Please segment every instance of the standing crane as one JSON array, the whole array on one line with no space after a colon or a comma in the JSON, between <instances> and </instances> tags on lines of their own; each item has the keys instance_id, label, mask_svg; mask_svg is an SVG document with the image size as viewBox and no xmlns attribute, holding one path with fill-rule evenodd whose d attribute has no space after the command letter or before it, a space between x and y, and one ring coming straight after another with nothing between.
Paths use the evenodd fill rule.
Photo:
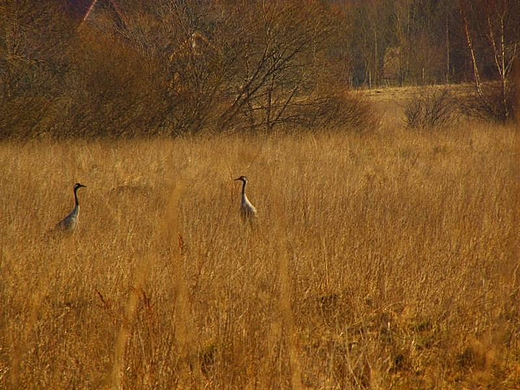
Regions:
<instances>
[{"instance_id":1,"label":"standing crane","mask_svg":"<svg viewBox=\"0 0 520 390\"><path fill-rule=\"evenodd\" d=\"M75 228L77 224L80 210L79 200L77 194L78 189L86 187L84 184L76 183L73 188L75 201L75 206L71 212L62 220L56 225L56 229L63 231L72 232Z\"/></svg>"},{"instance_id":2,"label":"standing crane","mask_svg":"<svg viewBox=\"0 0 520 390\"><path fill-rule=\"evenodd\" d=\"M242 217L244 221L252 221L257 215L257 211L255 207L251 203L247 197L246 192L246 187L248 183L248 180L246 176L241 176L234 181L242 181L242 188L241 201L240 212Z\"/></svg>"}]
</instances>

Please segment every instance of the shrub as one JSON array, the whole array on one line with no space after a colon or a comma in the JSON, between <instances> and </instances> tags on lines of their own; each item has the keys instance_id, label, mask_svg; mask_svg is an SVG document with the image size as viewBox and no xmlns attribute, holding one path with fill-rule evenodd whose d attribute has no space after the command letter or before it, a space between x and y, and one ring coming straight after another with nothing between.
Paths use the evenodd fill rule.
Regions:
<instances>
[{"instance_id":1,"label":"shrub","mask_svg":"<svg viewBox=\"0 0 520 390\"><path fill-rule=\"evenodd\" d=\"M377 119L371 104L361 94L350 91L343 92L321 98L317 98L309 107L308 112L302 116L302 122L299 124L306 128L323 129L321 128L344 129L348 129L357 132L363 132L377 125Z\"/></svg>"},{"instance_id":2,"label":"shrub","mask_svg":"<svg viewBox=\"0 0 520 390\"><path fill-rule=\"evenodd\" d=\"M464 99L461 106L464 113L468 116L474 118L497 123L506 123L513 120L517 114L518 107L516 103L517 99L516 95L518 95L516 83L512 82L508 84L505 88L497 82L491 83L485 83L481 85L480 92L477 91Z\"/></svg>"},{"instance_id":3,"label":"shrub","mask_svg":"<svg viewBox=\"0 0 520 390\"><path fill-rule=\"evenodd\" d=\"M309 1L304 8L299 1L265 3L260 1L242 2L227 0L217 5L194 1L183 7L165 7L129 8L126 14L130 21L125 28L99 17L96 23L84 23L79 29L67 23L53 23L51 39L41 51L42 43L36 39L47 27L56 11L42 10L47 18L35 25L31 25L31 18L20 20L5 18L5 25L17 32L18 25L31 26L32 34L17 36L19 46L27 48L21 57L0 52L0 66L9 70L0 79L0 121L2 138L31 138L43 135L58 138L136 137L163 134L174 136L196 133L207 130L272 131L279 128L300 128L348 126L357 129L366 128L370 110L367 103L354 94L342 92L346 84L344 68L329 65L339 55L335 49L339 38L336 27L341 23L325 5L318 1Z\"/></svg>"},{"instance_id":4,"label":"shrub","mask_svg":"<svg viewBox=\"0 0 520 390\"><path fill-rule=\"evenodd\" d=\"M431 89L425 90L413 95L410 101L405 105L404 109L405 119L407 127L414 129L431 129L448 126L457 122L460 117L460 111L458 102L454 95L446 88L441 89Z\"/></svg>"}]
</instances>

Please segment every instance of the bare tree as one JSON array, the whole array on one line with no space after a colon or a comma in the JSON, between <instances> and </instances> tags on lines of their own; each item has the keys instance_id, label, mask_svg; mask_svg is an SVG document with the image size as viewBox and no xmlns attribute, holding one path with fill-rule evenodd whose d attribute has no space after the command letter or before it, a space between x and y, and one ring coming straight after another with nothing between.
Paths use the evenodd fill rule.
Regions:
<instances>
[{"instance_id":1,"label":"bare tree","mask_svg":"<svg viewBox=\"0 0 520 390\"><path fill-rule=\"evenodd\" d=\"M238 26L224 23L221 32L223 52L227 54L226 62L236 72L231 82L226 84L227 92L231 102L221 115L220 122L222 128L230 126L234 122L246 119L248 125L255 128L264 127L270 131L277 124L298 120L297 105L301 108L306 104L300 98L313 88L310 78L313 73L313 55L320 53L324 41L330 32L313 7L303 8L294 2L267 3L255 2L255 6L251 6L245 19L250 23ZM240 31L226 30L231 27Z\"/></svg>"},{"instance_id":2,"label":"bare tree","mask_svg":"<svg viewBox=\"0 0 520 390\"><path fill-rule=\"evenodd\" d=\"M505 122L510 120L513 116L511 110L513 106L509 77L514 60L518 55L520 44L519 38L520 34L519 18L520 6L517 2L510 2L506 0L496 1L483 0L478 2L469 3L465 0L460 0L460 10L463 21L467 44L470 55L473 71L477 101L476 111L488 117ZM486 58L485 52L489 53L492 59L490 67L494 67L493 77L499 84L485 84L481 74L481 67ZM480 46L474 44L477 39Z\"/></svg>"},{"instance_id":3,"label":"bare tree","mask_svg":"<svg viewBox=\"0 0 520 390\"><path fill-rule=\"evenodd\" d=\"M344 32L341 19L329 3L318 0L307 0L304 7L298 0L268 1L224 0L205 2L198 0L141 2L129 0L124 3L124 23L120 23L100 6L79 27L73 17L67 22L66 13L42 3L34 3L27 0L6 0L0 3L0 65L2 69L0 123L2 128L28 136L43 133L59 137L124 136L195 133L203 130L258 129L270 131L283 124L308 127L346 123L358 127L367 115L366 104L347 92L349 75Z\"/></svg>"}]
</instances>

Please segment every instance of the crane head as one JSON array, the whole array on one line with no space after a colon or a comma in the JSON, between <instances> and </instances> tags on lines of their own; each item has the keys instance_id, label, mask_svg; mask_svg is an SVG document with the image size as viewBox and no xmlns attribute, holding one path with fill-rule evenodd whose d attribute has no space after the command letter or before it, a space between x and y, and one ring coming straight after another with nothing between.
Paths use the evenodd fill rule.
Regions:
<instances>
[{"instance_id":1,"label":"crane head","mask_svg":"<svg viewBox=\"0 0 520 390\"><path fill-rule=\"evenodd\" d=\"M247 177L245 176L241 176L236 179L234 180L237 181L241 181L245 183L249 182L248 181Z\"/></svg>"}]
</instances>

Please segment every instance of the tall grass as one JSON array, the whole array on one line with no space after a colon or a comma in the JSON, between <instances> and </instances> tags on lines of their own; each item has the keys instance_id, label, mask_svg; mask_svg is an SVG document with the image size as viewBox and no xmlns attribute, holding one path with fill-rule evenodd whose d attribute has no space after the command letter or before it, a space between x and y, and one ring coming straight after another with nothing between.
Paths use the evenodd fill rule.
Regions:
<instances>
[{"instance_id":1,"label":"tall grass","mask_svg":"<svg viewBox=\"0 0 520 390\"><path fill-rule=\"evenodd\" d=\"M512 128L467 126L431 134L390 129L370 134L330 134L291 136L237 136L149 141L0 144L1 261L0 266L0 388L204 388L216 389L316 388L518 388L520 381L518 233L518 150ZM49 241L44 234L73 207L72 186L77 180L88 186L79 193L82 207L78 229L72 236ZM238 213L240 186L232 180L243 173L250 178L249 197L259 211L259 223L252 229L242 224Z\"/></svg>"}]
</instances>

